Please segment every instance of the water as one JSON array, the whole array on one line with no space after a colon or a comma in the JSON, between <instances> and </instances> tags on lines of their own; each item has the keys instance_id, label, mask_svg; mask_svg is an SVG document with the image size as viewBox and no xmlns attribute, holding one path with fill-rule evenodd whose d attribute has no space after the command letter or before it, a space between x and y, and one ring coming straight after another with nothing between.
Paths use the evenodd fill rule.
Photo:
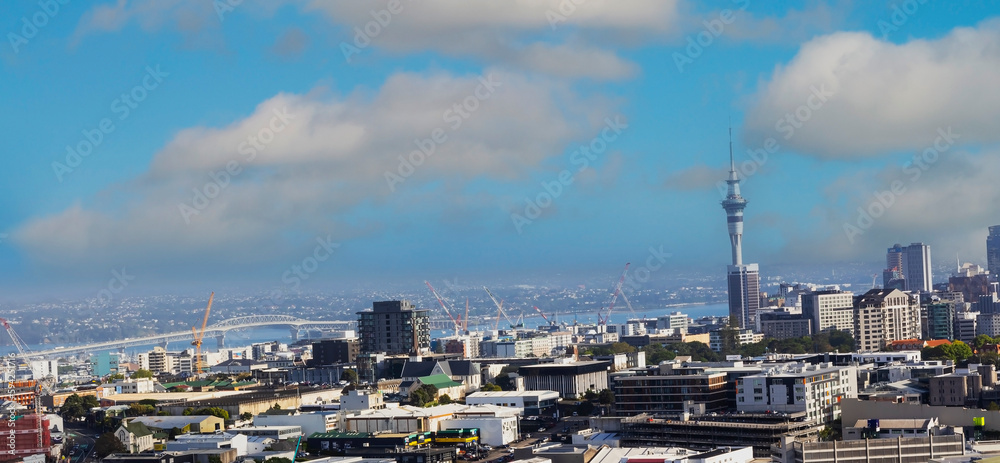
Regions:
<instances>
[{"instance_id":1,"label":"water","mask_svg":"<svg viewBox=\"0 0 1000 463\"><path fill-rule=\"evenodd\" d=\"M288 327L259 327L244 329L232 330L227 333L224 343L226 348L232 348L246 346L257 343L276 341L283 343L291 343L295 342ZM32 352L50 350L60 346L73 347L90 343L79 343L77 344L35 344L27 346ZM148 345L127 347L123 350L127 355L132 356L137 353L141 353L150 351L160 344L152 343ZM167 351L180 351L192 347L190 340L170 342L167 346ZM203 346L204 351L217 351L216 338L206 336ZM1 346L0 354L7 354L16 353L15 346ZM98 354L104 352L118 352L118 349L103 349L90 352L88 354ZM310 334L315 338L319 338L319 333L314 331ZM299 340L306 337L306 332L302 330Z\"/></svg>"},{"instance_id":2,"label":"water","mask_svg":"<svg viewBox=\"0 0 1000 463\"><path fill-rule=\"evenodd\" d=\"M728 316L728 303L718 303L716 304L693 304L659 309L638 311L634 314L627 310L612 312L609 324L625 324L629 319L642 318L655 318L677 312L681 312L693 319L705 316ZM557 317L559 324L565 323L571 325L576 321L581 324L592 324L597 322L597 313L579 313L577 314L561 314ZM524 321L526 327L531 328L544 324L544 320L540 317L526 317ZM450 336L454 334L454 330L432 330L432 338ZM493 325L491 322L489 325L469 326L470 330L476 329L487 330L492 329ZM506 321L501 320L501 329ZM553 316L547 315L552 320Z\"/></svg>"}]
</instances>

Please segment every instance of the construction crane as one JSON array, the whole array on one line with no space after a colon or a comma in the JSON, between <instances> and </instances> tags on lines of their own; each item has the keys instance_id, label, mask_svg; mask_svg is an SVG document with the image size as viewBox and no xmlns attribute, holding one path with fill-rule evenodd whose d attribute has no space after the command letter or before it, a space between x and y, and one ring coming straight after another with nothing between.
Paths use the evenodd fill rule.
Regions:
<instances>
[{"instance_id":1,"label":"construction crane","mask_svg":"<svg viewBox=\"0 0 1000 463\"><path fill-rule=\"evenodd\" d=\"M32 377L35 381L34 408L37 424L36 430L37 434L37 448L41 449L43 445L43 427L40 398L43 392L42 383L42 379L34 378L34 371L31 365L31 358L33 355L27 345L23 340L16 332L8 320L0 317L0 322L8 333L20 356L32 372ZM9 384L10 385L16 380L17 364L15 360ZM48 378L45 378L45 392L51 392L51 389L48 385ZM15 397L11 397L12 402ZM12 435L15 431L11 430Z\"/></svg>"},{"instance_id":2,"label":"construction crane","mask_svg":"<svg viewBox=\"0 0 1000 463\"><path fill-rule=\"evenodd\" d=\"M195 362L196 366L196 375L202 374L203 364L201 352L202 343L210 311L214 297L214 292L212 292L208 302L200 332L195 327L191 327L194 334L194 339L191 344L196 347L196 358Z\"/></svg>"},{"instance_id":3,"label":"construction crane","mask_svg":"<svg viewBox=\"0 0 1000 463\"><path fill-rule=\"evenodd\" d=\"M453 316L451 311L441 297L429 282L425 280L425 283L437 300L445 312L454 324L455 334L457 336L461 328L461 321Z\"/></svg>"},{"instance_id":4,"label":"construction crane","mask_svg":"<svg viewBox=\"0 0 1000 463\"><path fill-rule=\"evenodd\" d=\"M498 301L496 298L488 288L484 286L484 288L489 296L493 303L497 306L498 310L497 320L495 325L494 330L498 329L500 319L501 314L511 326L513 329L514 324L506 313L503 309L503 305L502 301Z\"/></svg>"},{"instance_id":5,"label":"construction crane","mask_svg":"<svg viewBox=\"0 0 1000 463\"><path fill-rule=\"evenodd\" d=\"M875 289L876 287L876 283L878 274L874 274L873 276L873 280L872 284L871 289Z\"/></svg>"},{"instance_id":6,"label":"construction crane","mask_svg":"<svg viewBox=\"0 0 1000 463\"><path fill-rule=\"evenodd\" d=\"M615 287L611 295L609 304L608 305L607 315L602 318L601 313L598 313L598 324L605 325L610 321L610 317L613 311L615 303L625 279L630 263L626 263L625 267L618 282Z\"/></svg>"},{"instance_id":7,"label":"construction crane","mask_svg":"<svg viewBox=\"0 0 1000 463\"><path fill-rule=\"evenodd\" d=\"M638 315L631 304L625 292L621 290L621 295L627 306L633 316L638 316Z\"/></svg>"},{"instance_id":8,"label":"construction crane","mask_svg":"<svg viewBox=\"0 0 1000 463\"><path fill-rule=\"evenodd\" d=\"M464 316L462 328L464 332L468 332L469 307L469 298L467 298L466 303L465 318Z\"/></svg>"},{"instance_id":9,"label":"construction crane","mask_svg":"<svg viewBox=\"0 0 1000 463\"><path fill-rule=\"evenodd\" d=\"M534 310L550 325L554 325L553 321L548 319L548 318L537 306L533 306Z\"/></svg>"}]
</instances>

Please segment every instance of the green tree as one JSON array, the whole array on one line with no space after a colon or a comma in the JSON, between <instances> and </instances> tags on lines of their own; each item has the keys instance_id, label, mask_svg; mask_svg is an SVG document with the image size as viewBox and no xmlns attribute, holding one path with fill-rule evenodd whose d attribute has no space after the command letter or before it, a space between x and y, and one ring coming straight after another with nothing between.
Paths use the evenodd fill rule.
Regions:
<instances>
[{"instance_id":1,"label":"green tree","mask_svg":"<svg viewBox=\"0 0 1000 463\"><path fill-rule=\"evenodd\" d=\"M346 381L351 384L356 384L358 381L358 375L356 371L349 369L343 371L341 375L341 380Z\"/></svg>"},{"instance_id":2,"label":"green tree","mask_svg":"<svg viewBox=\"0 0 1000 463\"><path fill-rule=\"evenodd\" d=\"M121 453L129 451L124 444L115 437L113 433L108 432L99 436L94 445L94 449L99 458L103 458L113 453Z\"/></svg>"},{"instance_id":3,"label":"green tree","mask_svg":"<svg viewBox=\"0 0 1000 463\"><path fill-rule=\"evenodd\" d=\"M195 415L199 415L203 416L208 415L215 416L221 418L225 420L229 420L230 418L228 411L219 407L207 407L195 411L190 414Z\"/></svg>"},{"instance_id":4,"label":"green tree","mask_svg":"<svg viewBox=\"0 0 1000 463\"><path fill-rule=\"evenodd\" d=\"M973 346L977 349L982 348L985 344L994 344L994 339L988 335L984 334L981 334L976 336L973 342Z\"/></svg>"},{"instance_id":5,"label":"green tree","mask_svg":"<svg viewBox=\"0 0 1000 463\"><path fill-rule=\"evenodd\" d=\"M597 400L599 396L597 392L592 389L588 389L583 395L583 399L589 401L593 401Z\"/></svg>"},{"instance_id":6,"label":"green tree","mask_svg":"<svg viewBox=\"0 0 1000 463\"><path fill-rule=\"evenodd\" d=\"M611 344L610 349L611 354L631 353L636 352L637 349L633 346L627 343L623 342L618 342Z\"/></svg>"},{"instance_id":7,"label":"green tree","mask_svg":"<svg viewBox=\"0 0 1000 463\"><path fill-rule=\"evenodd\" d=\"M72 421L76 420L82 417L87 413L83 406L82 398L77 394L73 394L66 398L60 409L60 415L65 419Z\"/></svg>"},{"instance_id":8,"label":"green tree","mask_svg":"<svg viewBox=\"0 0 1000 463\"><path fill-rule=\"evenodd\" d=\"M987 410L990 411L1000 411L1000 404L996 404L998 403L994 401L991 401L988 405Z\"/></svg>"},{"instance_id":9,"label":"green tree","mask_svg":"<svg viewBox=\"0 0 1000 463\"><path fill-rule=\"evenodd\" d=\"M242 420L249 420L253 419L254 415L252 413L248 412L245 412L240 415L240 416Z\"/></svg>"},{"instance_id":10,"label":"green tree","mask_svg":"<svg viewBox=\"0 0 1000 463\"><path fill-rule=\"evenodd\" d=\"M603 405L609 405L614 403L614 393L609 389L603 389L599 394L598 401Z\"/></svg>"},{"instance_id":11,"label":"green tree","mask_svg":"<svg viewBox=\"0 0 1000 463\"><path fill-rule=\"evenodd\" d=\"M965 343L959 340L957 340L951 343L951 350L952 358L956 363L965 361L969 358L973 356L973 352L971 348Z\"/></svg>"},{"instance_id":12,"label":"green tree","mask_svg":"<svg viewBox=\"0 0 1000 463\"><path fill-rule=\"evenodd\" d=\"M452 403L453 401L449 395L447 394L442 394L438 399L439 404L444 405L446 405Z\"/></svg>"},{"instance_id":13,"label":"green tree","mask_svg":"<svg viewBox=\"0 0 1000 463\"><path fill-rule=\"evenodd\" d=\"M483 385L482 385L480 390L489 392L492 391L501 391L501 389L498 385L491 383L487 383Z\"/></svg>"},{"instance_id":14,"label":"green tree","mask_svg":"<svg viewBox=\"0 0 1000 463\"><path fill-rule=\"evenodd\" d=\"M504 391L511 391L515 389L515 385L513 381L510 377L510 373L517 373L520 367L513 365L508 365L502 369L500 373L496 376L496 384Z\"/></svg>"},{"instance_id":15,"label":"green tree","mask_svg":"<svg viewBox=\"0 0 1000 463\"><path fill-rule=\"evenodd\" d=\"M130 376L135 379L144 378L154 378L152 371L145 369L138 369Z\"/></svg>"},{"instance_id":16,"label":"green tree","mask_svg":"<svg viewBox=\"0 0 1000 463\"><path fill-rule=\"evenodd\" d=\"M153 415L157 412L154 406L141 404L137 403L129 404L130 413L128 414L131 416L146 416Z\"/></svg>"}]
</instances>

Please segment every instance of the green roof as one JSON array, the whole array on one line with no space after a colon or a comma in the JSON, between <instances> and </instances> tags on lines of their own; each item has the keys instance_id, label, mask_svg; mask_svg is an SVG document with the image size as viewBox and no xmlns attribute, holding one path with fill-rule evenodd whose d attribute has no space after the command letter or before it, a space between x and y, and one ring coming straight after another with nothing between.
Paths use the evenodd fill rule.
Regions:
<instances>
[{"instance_id":1,"label":"green roof","mask_svg":"<svg viewBox=\"0 0 1000 463\"><path fill-rule=\"evenodd\" d=\"M462 383L453 380L448 376L444 374L438 374L418 378L421 384L432 385L440 389L453 387L462 385Z\"/></svg>"},{"instance_id":2,"label":"green roof","mask_svg":"<svg viewBox=\"0 0 1000 463\"><path fill-rule=\"evenodd\" d=\"M137 437L143 437L148 435L152 435L153 433L146 425L140 422L136 422L132 421L125 425L126 428L129 432Z\"/></svg>"}]
</instances>

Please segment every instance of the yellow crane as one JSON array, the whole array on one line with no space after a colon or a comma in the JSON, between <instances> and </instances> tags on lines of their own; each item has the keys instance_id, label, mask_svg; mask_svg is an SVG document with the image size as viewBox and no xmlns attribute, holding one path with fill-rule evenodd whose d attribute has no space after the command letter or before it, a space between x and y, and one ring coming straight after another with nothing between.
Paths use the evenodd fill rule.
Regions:
<instances>
[{"instance_id":1,"label":"yellow crane","mask_svg":"<svg viewBox=\"0 0 1000 463\"><path fill-rule=\"evenodd\" d=\"M196 369L196 375L200 375L203 369L201 351L202 342L207 324L207 322L214 297L214 292L212 292L210 296L203 320L200 333L195 327L192 327L194 338L192 345L196 347L196 355L195 359Z\"/></svg>"}]
</instances>

